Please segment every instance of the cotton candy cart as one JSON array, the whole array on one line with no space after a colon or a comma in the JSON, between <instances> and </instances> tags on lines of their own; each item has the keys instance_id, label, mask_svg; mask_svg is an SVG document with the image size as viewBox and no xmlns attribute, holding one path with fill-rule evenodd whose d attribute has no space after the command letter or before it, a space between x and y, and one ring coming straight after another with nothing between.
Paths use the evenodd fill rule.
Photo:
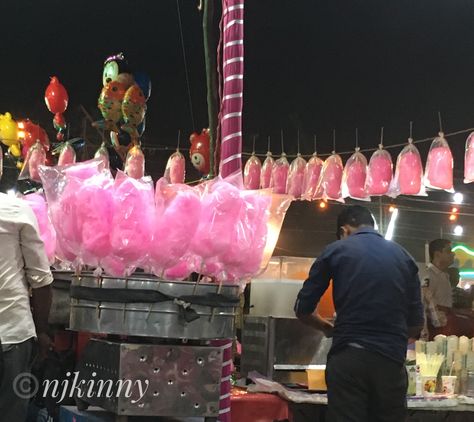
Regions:
<instances>
[{"instance_id":1,"label":"cotton candy cart","mask_svg":"<svg viewBox=\"0 0 474 422\"><path fill-rule=\"evenodd\" d=\"M84 409L91 405L99 406L122 417L133 416L186 416L203 417L210 421L218 418L223 354L223 348L211 345L211 340L233 338L236 307L238 300L238 286L220 286L213 284L161 280L150 275L137 275L127 278L98 277L88 273L73 277L71 285L71 300L70 329L77 331L83 331L103 335L101 339L92 339L86 346L76 369L79 374L80 380L84 380L76 395L78 407ZM101 385L112 386L111 390L100 390ZM122 382L126 384L121 393L117 391ZM131 384L128 396L124 388ZM138 387L140 381L143 388Z\"/></svg>"}]
</instances>

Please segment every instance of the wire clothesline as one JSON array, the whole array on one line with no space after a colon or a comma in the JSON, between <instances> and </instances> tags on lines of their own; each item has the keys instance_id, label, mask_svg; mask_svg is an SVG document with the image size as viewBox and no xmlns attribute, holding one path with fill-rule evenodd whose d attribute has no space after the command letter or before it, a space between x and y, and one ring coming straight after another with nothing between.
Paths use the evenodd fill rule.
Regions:
<instances>
[{"instance_id":1,"label":"wire clothesline","mask_svg":"<svg viewBox=\"0 0 474 422\"><path fill-rule=\"evenodd\" d=\"M474 128L469 128L449 133L445 133L442 135L446 138L474 131ZM406 146L409 142L405 142L396 144L388 145L384 143L383 148L386 149L390 149L402 147ZM438 135L434 136L416 140L413 140L412 144L418 144L433 141L434 138L438 136ZM368 148L360 149L359 152L371 152L375 151L379 149L379 146L374 148ZM349 155L354 153L354 149L349 151L341 151L343 152L336 151L337 154L342 155ZM318 156L323 157L327 157L331 155L331 153L326 153L324 154L318 154ZM255 153L256 156L265 157L267 153ZM294 158L298 156L295 154L285 154L289 158ZM312 156L312 154L301 154L302 157L308 158ZM252 154L247 152L242 152L242 156L249 156Z\"/></svg>"}]
</instances>

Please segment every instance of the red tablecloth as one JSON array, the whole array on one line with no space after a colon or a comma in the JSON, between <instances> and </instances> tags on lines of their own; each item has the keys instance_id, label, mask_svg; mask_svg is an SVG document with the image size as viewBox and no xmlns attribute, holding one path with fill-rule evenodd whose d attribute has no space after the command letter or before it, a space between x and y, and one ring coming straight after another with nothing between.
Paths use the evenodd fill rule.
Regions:
<instances>
[{"instance_id":1,"label":"red tablecloth","mask_svg":"<svg viewBox=\"0 0 474 422\"><path fill-rule=\"evenodd\" d=\"M292 417L288 402L276 395L260 393L244 393L233 391L231 398L231 418L232 422L266 422L283 421L287 420L292 421Z\"/></svg>"}]
</instances>

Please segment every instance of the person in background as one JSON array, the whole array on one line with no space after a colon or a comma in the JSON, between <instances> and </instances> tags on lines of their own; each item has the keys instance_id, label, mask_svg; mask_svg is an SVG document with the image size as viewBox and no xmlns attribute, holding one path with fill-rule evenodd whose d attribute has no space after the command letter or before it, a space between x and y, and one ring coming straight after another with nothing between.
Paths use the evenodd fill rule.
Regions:
<instances>
[{"instance_id":1,"label":"person in background","mask_svg":"<svg viewBox=\"0 0 474 422\"><path fill-rule=\"evenodd\" d=\"M304 323L314 327L333 339L326 366L326 380L328 391L328 421L388 421L399 422L405 420L407 381L405 362L408 338L416 338L421 331L424 321L417 264L404 249L394 242L385 240L374 228L374 218L367 208L359 206L349 206L342 211L337 220L337 237L341 239L327 246L312 266L308 277L298 295L295 305L296 316ZM337 316L334 325L315 312L316 305L333 279L333 297Z\"/></svg>"},{"instance_id":2,"label":"person in background","mask_svg":"<svg viewBox=\"0 0 474 422\"><path fill-rule=\"evenodd\" d=\"M448 270L449 279L451 284L452 290L453 304L453 308L463 309L467 309L471 308L472 301L471 294L467 291L462 288L457 287L459 283L460 279L459 269L451 266Z\"/></svg>"},{"instance_id":3,"label":"person in background","mask_svg":"<svg viewBox=\"0 0 474 422\"><path fill-rule=\"evenodd\" d=\"M449 267L453 264L455 255L452 251L452 246L450 241L446 239L435 239L429 243L429 252L430 260L423 278L423 283L427 288L431 299L437 311L437 319L433 313L427 315L427 322L430 339L439 334L450 335L454 333L453 320L452 316L453 298L452 288L450 278L448 272Z\"/></svg>"},{"instance_id":4,"label":"person in background","mask_svg":"<svg viewBox=\"0 0 474 422\"><path fill-rule=\"evenodd\" d=\"M17 397L14 384L24 392L25 383L18 385L18 375L30 372L34 345L38 348L39 358L44 360L52 342L47 334L49 313L51 302L51 284L53 280L43 243L40 239L36 217L26 202L11 196L0 193L0 334L4 364L3 377L0 381L0 420L22 422L26 419L28 399ZM29 292L32 288L31 303Z\"/></svg>"}]
</instances>

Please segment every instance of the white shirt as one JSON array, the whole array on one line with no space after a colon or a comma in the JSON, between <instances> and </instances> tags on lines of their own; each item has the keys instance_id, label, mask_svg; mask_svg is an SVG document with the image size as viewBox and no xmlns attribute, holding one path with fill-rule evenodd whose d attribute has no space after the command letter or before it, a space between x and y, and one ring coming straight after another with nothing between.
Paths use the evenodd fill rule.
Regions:
<instances>
[{"instance_id":1,"label":"white shirt","mask_svg":"<svg viewBox=\"0 0 474 422\"><path fill-rule=\"evenodd\" d=\"M3 344L12 344L19 343L36 336L36 332L30 307L28 287L39 288L50 284L53 280L44 246L39 234L38 225L35 215L27 203L20 199L0 193L0 338Z\"/></svg>"},{"instance_id":2,"label":"white shirt","mask_svg":"<svg viewBox=\"0 0 474 422\"><path fill-rule=\"evenodd\" d=\"M452 289L451 284L449 278L449 274L442 271L434 265L430 263L427 268L425 275L424 280L429 280L428 290L430 290L434 304L450 308L453 306Z\"/></svg>"}]
</instances>

